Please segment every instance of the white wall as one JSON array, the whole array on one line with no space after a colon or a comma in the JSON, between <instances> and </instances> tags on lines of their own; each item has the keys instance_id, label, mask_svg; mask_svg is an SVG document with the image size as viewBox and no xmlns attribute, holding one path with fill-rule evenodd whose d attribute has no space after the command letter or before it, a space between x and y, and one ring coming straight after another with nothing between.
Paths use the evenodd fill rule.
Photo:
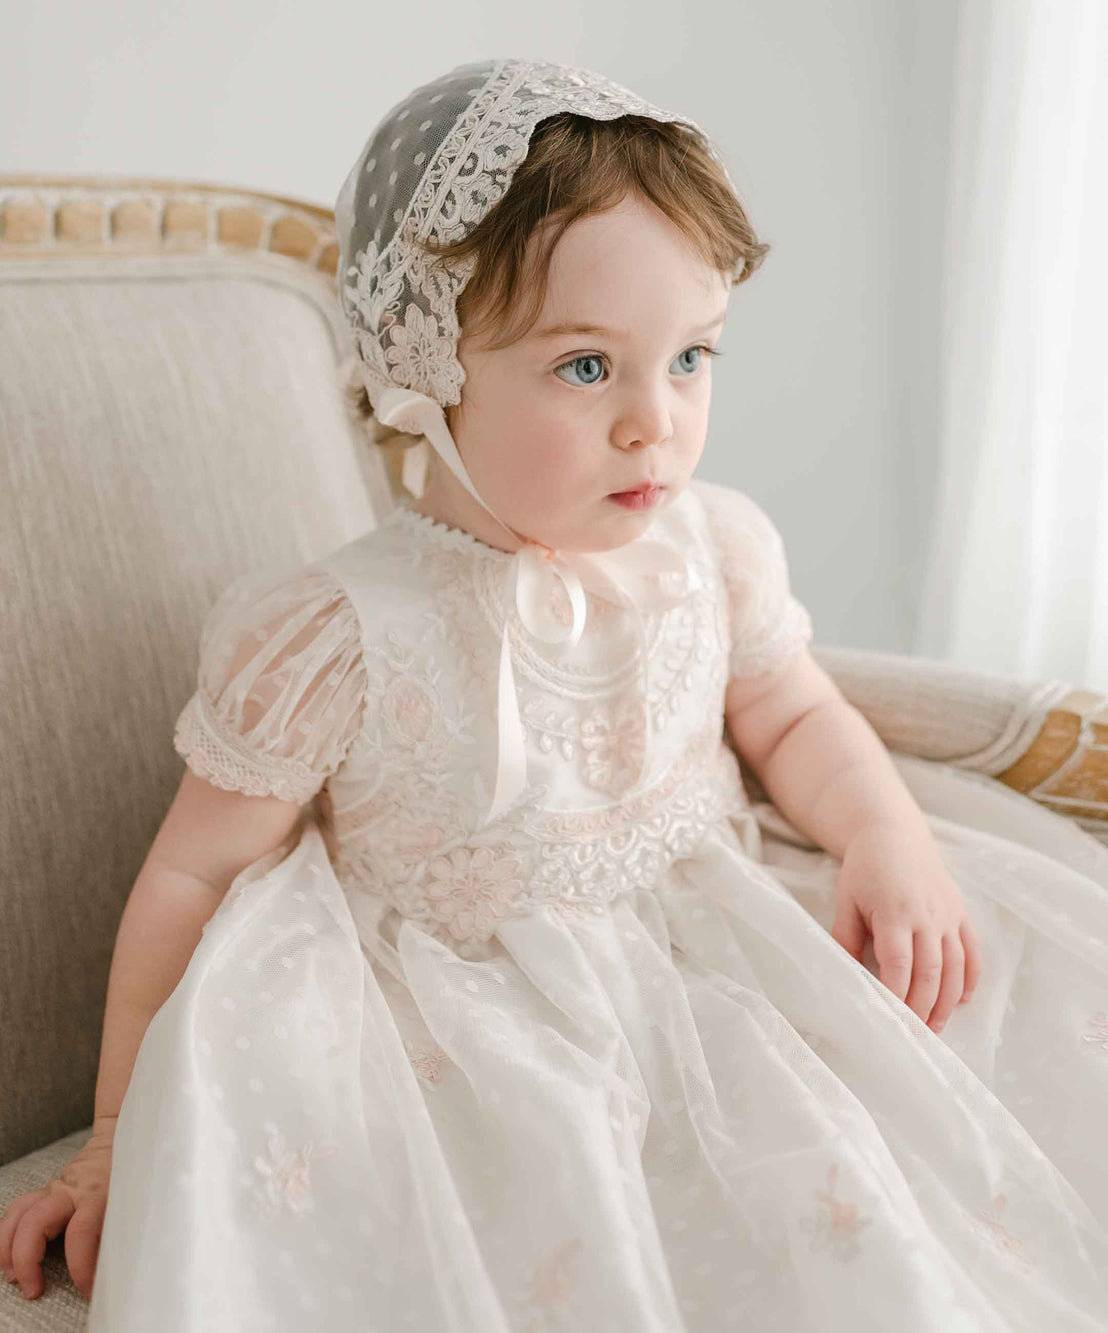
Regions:
<instances>
[{"instance_id":1,"label":"white wall","mask_svg":"<svg viewBox=\"0 0 1108 1333\"><path fill-rule=\"evenodd\" d=\"M540 57L597 69L662 106L693 116L721 147L759 235L775 247L760 272L735 293L716 368L712 425L700 475L742 487L766 506L785 535L796 590L812 611L817 641L907 651L912 638L920 555L933 488L938 263L956 0L718 0L682 7L669 0L570 0L511 8L492 3L393 5L337 0L310 6L267 0L191 0L187 5L120 0L105 7L41 0L4 15L0 171L172 177L257 188L331 205L348 167L379 117L413 87L459 63L494 56Z\"/></svg>"}]
</instances>

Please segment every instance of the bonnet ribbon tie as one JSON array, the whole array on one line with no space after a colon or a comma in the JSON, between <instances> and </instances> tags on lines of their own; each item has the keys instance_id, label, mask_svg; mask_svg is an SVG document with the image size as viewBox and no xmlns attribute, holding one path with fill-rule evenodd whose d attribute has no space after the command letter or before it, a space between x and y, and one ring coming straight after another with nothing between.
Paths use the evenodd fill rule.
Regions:
<instances>
[{"instance_id":1,"label":"bonnet ribbon tie","mask_svg":"<svg viewBox=\"0 0 1108 1333\"><path fill-rule=\"evenodd\" d=\"M642 610L661 610L677 604L700 583L682 551L644 535L621 547L605 552L560 551L517 536L481 498L469 477L447 425L442 407L427 395L395 386L383 388L378 380L366 377L375 395L374 413L381 422L403 431L424 436L465 488L513 537L524 542L508 564L504 585L505 610L513 598L522 624L533 637L549 644L567 642L572 648L580 639L586 624L585 589L632 612L644 666L647 734L649 730L649 664L646 657L646 630ZM511 657L509 618L506 613L501 640L498 691L498 762L494 796L482 826L490 824L519 796L526 784L525 746ZM557 580L563 584L572 609L572 622L568 627L556 621L547 608ZM635 789L645 776L649 747L645 735Z\"/></svg>"}]
</instances>

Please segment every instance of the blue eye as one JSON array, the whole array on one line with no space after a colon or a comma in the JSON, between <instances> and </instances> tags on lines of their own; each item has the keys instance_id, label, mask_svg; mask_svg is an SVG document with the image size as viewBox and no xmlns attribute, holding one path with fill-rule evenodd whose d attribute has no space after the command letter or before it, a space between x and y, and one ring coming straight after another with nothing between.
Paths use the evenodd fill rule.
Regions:
<instances>
[{"instance_id":1,"label":"blue eye","mask_svg":"<svg viewBox=\"0 0 1108 1333\"><path fill-rule=\"evenodd\" d=\"M561 364L555 368L555 374L569 367L589 366L585 379L576 382L589 385L601 382L598 377L604 363L604 357L599 354L584 354ZM682 360L692 353L704 353L712 357L722 355L722 353L706 345L700 344L685 349L675 360L674 364L683 363L687 378L700 367L701 357L697 355L691 363Z\"/></svg>"},{"instance_id":2,"label":"blue eye","mask_svg":"<svg viewBox=\"0 0 1108 1333\"><path fill-rule=\"evenodd\" d=\"M598 375L603 365L603 359L594 353L574 358L557 367L555 373L568 367L588 366L592 374ZM585 383L591 384L599 381L595 378L586 378Z\"/></svg>"}]
</instances>

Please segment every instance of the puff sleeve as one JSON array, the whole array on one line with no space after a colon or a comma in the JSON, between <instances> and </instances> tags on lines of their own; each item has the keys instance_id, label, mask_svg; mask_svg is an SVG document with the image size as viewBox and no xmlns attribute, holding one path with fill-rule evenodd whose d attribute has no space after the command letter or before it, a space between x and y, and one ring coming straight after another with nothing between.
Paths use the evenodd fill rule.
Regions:
<instances>
[{"instance_id":1,"label":"puff sleeve","mask_svg":"<svg viewBox=\"0 0 1108 1333\"><path fill-rule=\"evenodd\" d=\"M791 592L783 539L768 515L745 493L724 485L696 479L689 483L703 502L709 536L717 553L731 621L730 677L751 677L775 668L812 641L812 623L808 611Z\"/></svg>"},{"instance_id":2,"label":"puff sleeve","mask_svg":"<svg viewBox=\"0 0 1108 1333\"><path fill-rule=\"evenodd\" d=\"M197 689L178 716L172 742L191 770L217 787L306 804L340 765L360 726L367 683L357 616L340 585L324 569L308 568L288 577L249 573L234 582L215 602L201 630Z\"/></svg>"}]
</instances>

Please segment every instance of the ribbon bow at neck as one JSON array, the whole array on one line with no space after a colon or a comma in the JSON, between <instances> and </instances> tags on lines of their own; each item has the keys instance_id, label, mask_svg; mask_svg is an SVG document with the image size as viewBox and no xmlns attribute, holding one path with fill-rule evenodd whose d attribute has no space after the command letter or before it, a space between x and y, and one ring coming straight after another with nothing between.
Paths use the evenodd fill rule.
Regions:
<instances>
[{"instance_id":1,"label":"ribbon bow at neck","mask_svg":"<svg viewBox=\"0 0 1108 1333\"><path fill-rule=\"evenodd\" d=\"M508 563L504 584L505 609L514 600L521 622L533 637L547 643L568 642L572 648L580 639L586 624L585 589L633 612L648 688L649 678L643 610L661 610L680 602L699 582L683 553L666 544L644 536L607 552L558 551L537 542L527 540ZM423 435L466 489L513 537L518 537L478 494L461 459L439 403L422 393L393 386L386 388L366 376L374 398L374 413L381 422L406 432ZM498 691L498 763L493 800L482 826L487 826L509 807L526 786L526 756L511 657L509 618L506 613L501 642ZM572 622L568 627L556 621L548 609L557 580L563 584L572 609ZM635 787L644 779L650 747L645 742Z\"/></svg>"}]
</instances>

